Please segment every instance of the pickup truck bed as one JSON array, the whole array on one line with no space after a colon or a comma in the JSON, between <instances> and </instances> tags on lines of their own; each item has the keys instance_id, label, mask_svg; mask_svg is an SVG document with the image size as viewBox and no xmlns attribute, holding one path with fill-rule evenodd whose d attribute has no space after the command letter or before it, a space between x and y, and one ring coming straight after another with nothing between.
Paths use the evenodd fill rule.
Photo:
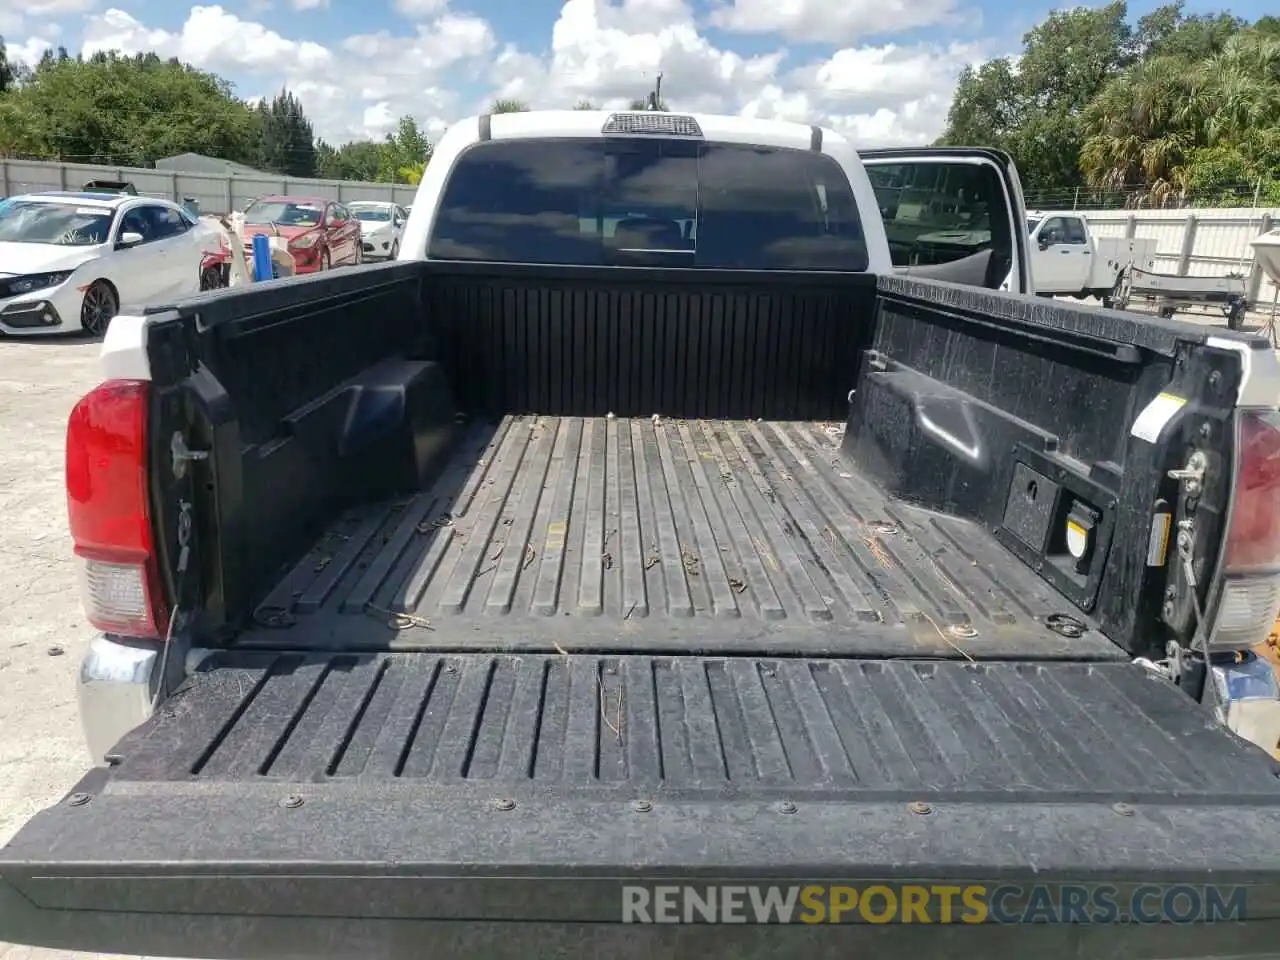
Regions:
<instances>
[{"instance_id":1,"label":"pickup truck bed","mask_svg":"<svg viewBox=\"0 0 1280 960\"><path fill-rule=\"evenodd\" d=\"M355 508L330 527L264 601L237 645L314 649L461 649L538 651L779 653L817 655L1119 659L1124 652L1095 631L1073 638L1045 629L1046 618L1067 612L1061 597L977 524L892 501L841 454L842 423L510 416L467 430L434 486L416 496Z\"/></svg>"}]
</instances>

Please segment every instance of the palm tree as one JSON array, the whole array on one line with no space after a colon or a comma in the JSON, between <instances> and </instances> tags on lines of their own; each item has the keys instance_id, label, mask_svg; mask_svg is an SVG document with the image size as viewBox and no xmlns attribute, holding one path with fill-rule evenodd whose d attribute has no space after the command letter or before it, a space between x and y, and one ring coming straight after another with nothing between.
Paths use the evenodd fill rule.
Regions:
<instances>
[{"instance_id":1,"label":"palm tree","mask_svg":"<svg viewBox=\"0 0 1280 960\"><path fill-rule=\"evenodd\" d=\"M1276 131L1280 126L1280 40L1255 31L1244 31L1230 38L1218 53L1194 63L1180 56L1159 56L1137 63L1108 83L1084 111L1085 140L1080 155L1080 168L1092 185L1115 190L1135 183L1156 200L1187 190L1193 180L1200 181L1206 171L1197 169L1197 162L1209 158L1237 157L1239 162L1263 175L1275 163Z\"/></svg>"},{"instance_id":2,"label":"palm tree","mask_svg":"<svg viewBox=\"0 0 1280 960\"><path fill-rule=\"evenodd\" d=\"M1201 62L1196 72L1197 93L1202 103L1209 142L1215 144L1226 138L1237 140L1246 138L1258 130L1273 129L1280 121L1280 40L1255 33L1241 33L1231 38L1220 53Z\"/></svg>"},{"instance_id":3,"label":"palm tree","mask_svg":"<svg viewBox=\"0 0 1280 960\"><path fill-rule=\"evenodd\" d=\"M1202 143L1199 133L1199 99L1193 96L1194 77L1183 59L1172 57L1158 57L1138 64L1109 82L1085 110L1084 121L1085 140L1080 155L1080 168L1092 185L1115 191L1137 183L1145 186L1146 190L1160 197L1185 188L1185 166L1189 152Z\"/></svg>"}]
</instances>

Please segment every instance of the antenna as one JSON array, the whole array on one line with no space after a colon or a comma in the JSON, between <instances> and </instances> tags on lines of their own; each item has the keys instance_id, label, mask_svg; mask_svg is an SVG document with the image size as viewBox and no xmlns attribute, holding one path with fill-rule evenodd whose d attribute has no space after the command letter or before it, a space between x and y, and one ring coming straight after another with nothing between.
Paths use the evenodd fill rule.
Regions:
<instances>
[{"instance_id":1,"label":"antenna","mask_svg":"<svg viewBox=\"0 0 1280 960\"><path fill-rule=\"evenodd\" d=\"M649 94L648 103L648 109L656 111L660 109L661 99L661 84L663 75L660 70L656 76L655 90Z\"/></svg>"}]
</instances>

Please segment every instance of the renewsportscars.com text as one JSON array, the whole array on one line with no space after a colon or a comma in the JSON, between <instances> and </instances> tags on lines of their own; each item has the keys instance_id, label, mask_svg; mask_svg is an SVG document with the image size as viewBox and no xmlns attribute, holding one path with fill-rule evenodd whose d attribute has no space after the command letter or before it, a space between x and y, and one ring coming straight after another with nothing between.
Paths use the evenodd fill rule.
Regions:
<instances>
[{"instance_id":1,"label":"renewsportscars.com text","mask_svg":"<svg viewBox=\"0 0 1280 960\"><path fill-rule=\"evenodd\" d=\"M622 922L627 923L738 923L779 924L865 923L972 924L1066 923L1070 924L1239 922L1246 918L1246 888L1181 885L1145 885L1127 886L1058 884L1053 886L910 884L835 885L649 885L626 885L622 889Z\"/></svg>"}]
</instances>

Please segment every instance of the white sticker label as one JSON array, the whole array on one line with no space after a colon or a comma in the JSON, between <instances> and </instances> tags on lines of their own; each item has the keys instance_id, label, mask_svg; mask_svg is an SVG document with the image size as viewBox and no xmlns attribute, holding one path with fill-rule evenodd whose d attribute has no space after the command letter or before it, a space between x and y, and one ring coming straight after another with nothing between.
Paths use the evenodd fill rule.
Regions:
<instances>
[{"instance_id":1,"label":"white sticker label","mask_svg":"<svg viewBox=\"0 0 1280 960\"><path fill-rule=\"evenodd\" d=\"M1136 419L1131 430L1131 435L1152 443L1158 442L1161 432L1178 411L1187 403L1185 399L1169 393L1161 393L1149 403Z\"/></svg>"}]
</instances>

